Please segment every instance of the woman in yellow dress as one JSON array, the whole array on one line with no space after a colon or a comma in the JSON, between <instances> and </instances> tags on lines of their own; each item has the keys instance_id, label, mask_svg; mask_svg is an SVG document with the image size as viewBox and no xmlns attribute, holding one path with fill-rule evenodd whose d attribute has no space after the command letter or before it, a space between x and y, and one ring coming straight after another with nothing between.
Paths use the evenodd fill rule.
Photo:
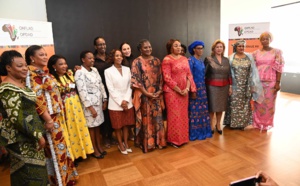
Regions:
<instances>
[{"instance_id":1,"label":"woman in yellow dress","mask_svg":"<svg viewBox=\"0 0 300 186\"><path fill-rule=\"evenodd\" d=\"M90 136L83 111L81 105L79 97L76 91L74 78L72 70L68 70L68 66L66 60L63 56L55 55L50 57L47 66L50 74L54 76L58 83L58 87L63 101L66 121L70 142L72 153L75 159L77 159L76 164L81 158L86 159L88 154L90 154L94 152Z\"/></svg>"}]
</instances>

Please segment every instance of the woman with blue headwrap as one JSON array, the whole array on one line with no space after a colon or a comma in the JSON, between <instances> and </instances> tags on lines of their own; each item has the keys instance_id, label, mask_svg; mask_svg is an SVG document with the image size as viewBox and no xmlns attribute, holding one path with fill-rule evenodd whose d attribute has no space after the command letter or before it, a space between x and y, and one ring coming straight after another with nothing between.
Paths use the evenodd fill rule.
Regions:
<instances>
[{"instance_id":1,"label":"woman with blue headwrap","mask_svg":"<svg viewBox=\"0 0 300 186\"><path fill-rule=\"evenodd\" d=\"M189 139L192 140L197 140L195 139L202 140L212 137L210 122L210 118L208 108L208 103L206 91L205 78L205 67L204 63L201 58L205 46L203 41L195 41L188 46L188 52L192 55L188 60L191 72L193 76L194 81L196 85L197 92L192 92L189 101Z\"/></svg>"},{"instance_id":2,"label":"woman with blue headwrap","mask_svg":"<svg viewBox=\"0 0 300 186\"><path fill-rule=\"evenodd\" d=\"M251 99L259 103L263 102L263 90L262 85L260 81L259 74L253 59L252 55L244 52L245 42L244 40L238 40L233 46L234 52L229 58L231 68L232 82L232 93L229 99L227 110L225 115L224 124L228 125L232 128L244 130L245 127L252 124L252 111L250 103Z\"/></svg>"}]
</instances>

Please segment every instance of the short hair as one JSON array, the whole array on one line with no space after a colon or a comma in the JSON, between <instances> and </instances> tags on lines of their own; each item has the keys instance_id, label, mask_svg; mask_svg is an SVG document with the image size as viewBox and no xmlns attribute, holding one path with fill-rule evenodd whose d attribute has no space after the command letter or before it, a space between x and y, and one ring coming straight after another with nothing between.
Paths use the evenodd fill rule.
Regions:
<instances>
[{"instance_id":1,"label":"short hair","mask_svg":"<svg viewBox=\"0 0 300 186\"><path fill-rule=\"evenodd\" d=\"M103 37L99 36L97 36L94 40L94 46L98 43L96 42L98 39L102 39L105 40Z\"/></svg>"},{"instance_id":2,"label":"short hair","mask_svg":"<svg viewBox=\"0 0 300 186\"><path fill-rule=\"evenodd\" d=\"M80 54L80 59L81 63L83 63L82 58L85 58L87 53L89 53L93 54L94 53L88 50L84 50L86 51L82 51Z\"/></svg>"},{"instance_id":3,"label":"short hair","mask_svg":"<svg viewBox=\"0 0 300 186\"><path fill-rule=\"evenodd\" d=\"M114 58L115 54L117 51L121 52L122 58L123 56L122 65L124 61L124 55L123 55L121 50L119 49L114 49L110 51L108 58L108 62L112 63L113 65L114 61Z\"/></svg>"},{"instance_id":4,"label":"short hair","mask_svg":"<svg viewBox=\"0 0 300 186\"><path fill-rule=\"evenodd\" d=\"M146 39L141 39L138 44L137 47L138 51L140 51L140 49L141 49L143 44L147 42L151 43L150 42L150 41Z\"/></svg>"},{"instance_id":5,"label":"short hair","mask_svg":"<svg viewBox=\"0 0 300 186\"><path fill-rule=\"evenodd\" d=\"M171 39L167 42L166 47L168 55L169 53L170 55L172 51L171 51L173 43L177 41L180 42L180 40L176 39Z\"/></svg>"},{"instance_id":6,"label":"short hair","mask_svg":"<svg viewBox=\"0 0 300 186\"><path fill-rule=\"evenodd\" d=\"M224 56L225 47L225 43L219 39L218 39L215 41L214 42L211 48L211 56L215 56L215 54L214 50L217 44L221 43L223 46L223 51L221 55Z\"/></svg>"},{"instance_id":7,"label":"short hair","mask_svg":"<svg viewBox=\"0 0 300 186\"><path fill-rule=\"evenodd\" d=\"M261 41L263 37L267 37L270 38L270 42L274 41L273 40L273 34L272 36L271 32L266 31L264 32L260 35L259 40Z\"/></svg>"},{"instance_id":8,"label":"short hair","mask_svg":"<svg viewBox=\"0 0 300 186\"><path fill-rule=\"evenodd\" d=\"M58 75L53 67L53 65L55 65L59 59L64 59L66 62L66 58L60 55L53 55L49 58L47 66L48 70L49 68L49 73L53 75L58 81L59 79L59 75Z\"/></svg>"},{"instance_id":9,"label":"short hair","mask_svg":"<svg viewBox=\"0 0 300 186\"><path fill-rule=\"evenodd\" d=\"M29 47L28 47L25 52L25 58L27 65L30 65L31 63L31 59L30 57L35 55L35 52L38 50L42 49L44 47L37 45L33 45Z\"/></svg>"},{"instance_id":10,"label":"short hair","mask_svg":"<svg viewBox=\"0 0 300 186\"><path fill-rule=\"evenodd\" d=\"M11 66L14 59L14 58L18 57L22 58L22 56L18 51L14 50L8 50L10 51L5 51L1 54L0 61L0 75L3 76L7 76L8 74L7 69L6 71L6 67L7 65Z\"/></svg>"}]
</instances>

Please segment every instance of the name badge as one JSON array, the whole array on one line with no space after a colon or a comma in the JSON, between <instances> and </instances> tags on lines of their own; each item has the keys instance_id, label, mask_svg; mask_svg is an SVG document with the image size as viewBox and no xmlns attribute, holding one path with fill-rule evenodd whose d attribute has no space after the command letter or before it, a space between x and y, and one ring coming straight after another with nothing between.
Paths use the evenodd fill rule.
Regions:
<instances>
[{"instance_id":1,"label":"name badge","mask_svg":"<svg viewBox=\"0 0 300 186\"><path fill-rule=\"evenodd\" d=\"M74 83L70 83L69 86L69 88L75 88L75 84Z\"/></svg>"}]
</instances>

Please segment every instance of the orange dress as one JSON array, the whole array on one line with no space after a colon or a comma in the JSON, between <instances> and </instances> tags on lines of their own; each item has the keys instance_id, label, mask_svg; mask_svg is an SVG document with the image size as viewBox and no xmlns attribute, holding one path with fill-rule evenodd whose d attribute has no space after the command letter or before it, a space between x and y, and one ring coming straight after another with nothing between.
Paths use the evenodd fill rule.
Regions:
<instances>
[{"instance_id":1,"label":"orange dress","mask_svg":"<svg viewBox=\"0 0 300 186\"><path fill-rule=\"evenodd\" d=\"M163 147L166 146L165 131L163 123L162 111L162 107L164 103L162 93L159 99L152 99L142 94L141 90L134 89L134 95L133 102L136 112L136 139L135 143L141 147L143 147L143 151L146 152L153 149L157 146ZM150 93L154 93L162 90L162 86L163 82L161 70L161 64L158 58L152 57L154 59L146 60L141 57L137 57L133 62L131 71L132 75L131 80L131 85L133 88L138 88L143 87Z\"/></svg>"},{"instance_id":2,"label":"orange dress","mask_svg":"<svg viewBox=\"0 0 300 186\"><path fill-rule=\"evenodd\" d=\"M63 107L62 102L58 88L56 80L49 75L47 69L46 71L38 69L33 66L29 66L29 73L26 79L26 86L36 92L37 97L36 106L37 111L39 115L43 114L47 109L54 122L54 129L52 133L47 132L46 134L47 144L45 149L46 161L47 170L49 179L51 185L72 185L75 183L75 179L78 178L78 174L74 166L71 155L68 149L69 148L66 142L68 137L65 133L66 131L63 126L65 123L63 112Z\"/></svg>"}]
</instances>

